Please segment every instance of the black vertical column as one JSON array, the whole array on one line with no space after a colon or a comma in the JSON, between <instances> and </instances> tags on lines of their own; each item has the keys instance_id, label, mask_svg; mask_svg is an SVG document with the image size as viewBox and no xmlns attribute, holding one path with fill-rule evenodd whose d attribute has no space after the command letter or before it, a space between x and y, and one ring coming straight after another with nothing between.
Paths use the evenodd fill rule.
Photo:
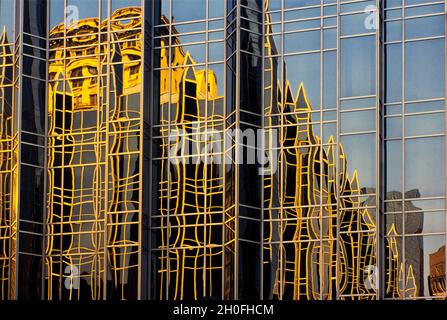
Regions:
<instances>
[{"instance_id":1,"label":"black vertical column","mask_svg":"<svg viewBox=\"0 0 447 320\"><path fill-rule=\"evenodd\" d=\"M48 65L47 60L47 1L23 0L18 2L21 14L16 15L16 19L20 19L19 34L19 47L16 57L21 64L20 73L18 79L18 94L16 104L16 110L18 114L18 153L17 200L17 229L16 298L23 299L40 299L42 295L44 255L45 192L46 160L46 102ZM20 13L16 9L16 14Z\"/></svg>"}]
</instances>

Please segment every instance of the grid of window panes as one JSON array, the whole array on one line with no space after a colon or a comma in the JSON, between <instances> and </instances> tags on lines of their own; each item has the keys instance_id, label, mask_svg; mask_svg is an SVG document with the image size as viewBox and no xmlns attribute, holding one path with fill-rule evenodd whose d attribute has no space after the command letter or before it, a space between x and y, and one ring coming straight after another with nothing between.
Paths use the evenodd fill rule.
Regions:
<instances>
[{"instance_id":1,"label":"grid of window panes","mask_svg":"<svg viewBox=\"0 0 447 320\"><path fill-rule=\"evenodd\" d=\"M0 293L3 299L24 297L40 298L40 289L36 286L42 278L43 218L44 214L45 118L46 44L46 23L45 19L46 5L37 6L29 1L25 1L20 6L18 2L2 1L0 5L0 23L2 27L1 44L1 64L0 68L2 76L1 85L1 150L2 160L1 183L2 207L0 215L0 239L2 251L0 255L1 271ZM20 18L24 15L34 17L25 21Z\"/></svg>"},{"instance_id":2,"label":"grid of window panes","mask_svg":"<svg viewBox=\"0 0 447 320\"><path fill-rule=\"evenodd\" d=\"M146 288L151 299L252 298L277 299L393 299L446 298L445 55L445 1L429 0L78 0L20 1L0 0L0 298L94 299L146 297ZM144 76L152 82L143 108L142 91L143 35L147 36L145 46L150 45ZM150 136L149 146L150 170L143 163L143 134ZM267 166L251 163L250 151L268 157ZM142 26L142 12L146 14L146 27ZM150 122L143 131L143 117ZM145 269L150 270L150 279L145 279ZM141 223L148 219L149 230Z\"/></svg>"},{"instance_id":3,"label":"grid of window panes","mask_svg":"<svg viewBox=\"0 0 447 320\"><path fill-rule=\"evenodd\" d=\"M344 299L377 298L378 292L371 283L371 272L376 266L377 220L376 212L377 176L377 133L376 129L377 109L377 51L378 31L363 22L371 18L368 6L377 7L376 1L304 1L268 0L266 7L265 51L264 64L264 126L276 131L282 142L276 148L272 145L266 152L278 157L278 170L273 174L265 177L264 226L264 297L286 299ZM364 256L357 261L346 252L352 251Z\"/></svg>"},{"instance_id":4,"label":"grid of window panes","mask_svg":"<svg viewBox=\"0 0 447 320\"><path fill-rule=\"evenodd\" d=\"M388 288L385 293L385 298L398 299L407 299L445 296L445 245L446 241L445 180L445 1L404 0L388 0L383 3L384 27L384 61L385 77L384 81L385 165L385 244L393 249L393 253L385 259L389 262L385 278ZM391 272L390 268L398 268L398 272Z\"/></svg>"},{"instance_id":5,"label":"grid of window panes","mask_svg":"<svg viewBox=\"0 0 447 320\"><path fill-rule=\"evenodd\" d=\"M189 1L164 0L154 2L156 16L154 23L154 77L158 83L153 92L155 99L152 121L152 179L158 183L152 189L151 240L151 268L155 271L151 275L151 298L159 299L201 298L205 297L224 298L232 297L234 287L230 279L233 275L231 266L233 262L229 256L234 255L234 237L230 226L235 224L232 218L234 207L228 194L232 192L231 176L223 167L225 154L233 152L231 146L227 152L224 142L224 129L227 125L224 107L225 73L225 2L214 0L193 0Z\"/></svg>"},{"instance_id":6,"label":"grid of window panes","mask_svg":"<svg viewBox=\"0 0 447 320\"><path fill-rule=\"evenodd\" d=\"M107 0L89 1L88 5L82 0L49 1L49 54L47 158L48 163L46 235L46 257L45 296L49 299L101 299L105 297L119 299L138 298L141 288L141 223L142 189L140 168L142 145L141 123L143 114L141 95L142 81L142 5L140 0Z\"/></svg>"},{"instance_id":7,"label":"grid of window panes","mask_svg":"<svg viewBox=\"0 0 447 320\"><path fill-rule=\"evenodd\" d=\"M263 153L262 138L261 130L263 130L262 108L263 86L262 80L263 70L263 36L264 22L263 1L233 1L233 10L236 14L236 19L227 29L227 38L232 31L236 36L236 44L232 56L228 57L227 66L232 66L232 60L236 58L236 74L228 70L227 79L235 75L236 95L233 103L236 112L235 125L240 133L236 134L237 148L235 158L239 160L235 176L237 229L236 233L237 237L236 255L237 263L237 298L243 299L261 297L262 239L262 211L263 183L261 165L262 160L257 156ZM230 89L227 88L227 101L232 104ZM232 29L233 24L239 24L240 28ZM228 21L232 19L231 12L229 12Z\"/></svg>"}]
</instances>

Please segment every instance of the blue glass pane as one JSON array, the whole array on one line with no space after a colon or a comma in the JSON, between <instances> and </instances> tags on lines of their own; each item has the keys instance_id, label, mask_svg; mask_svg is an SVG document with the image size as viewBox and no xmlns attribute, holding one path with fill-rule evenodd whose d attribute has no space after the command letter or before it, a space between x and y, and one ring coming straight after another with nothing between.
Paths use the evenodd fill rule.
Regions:
<instances>
[{"instance_id":1,"label":"blue glass pane","mask_svg":"<svg viewBox=\"0 0 447 320\"><path fill-rule=\"evenodd\" d=\"M341 42L341 64L340 68L341 74L341 96L344 97L368 95L375 94L376 79L375 68L376 64L375 41L375 37L373 36L344 39Z\"/></svg>"},{"instance_id":2,"label":"blue glass pane","mask_svg":"<svg viewBox=\"0 0 447 320\"><path fill-rule=\"evenodd\" d=\"M376 6L376 1L374 0L370 0L368 1L354 1L350 3L344 4L341 5L341 13L351 12L358 11L367 11L371 8ZM343 2L348 2L346 1L340 1Z\"/></svg>"},{"instance_id":3,"label":"blue glass pane","mask_svg":"<svg viewBox=\"0 0 447 320\"><path fill-rule=\"evenodd\" d=\"M177 22L205 19L206 17L206 0L173 0L172 3L172 15L173 15L172 19L174 23Z\"/></svg>"},{"instance_id":4,"label":"blue glass pane","mask_svg":"<svg viewBox=\"0 0 447 320\"><path fill-rule=\"evenodd\" d=\"M402 118L400 117L389 117L391 118L386 118L385 123L385 137L388 138L397 138L402 137Z\"/></svg>"},{"instance_id":5,"label":"blue glass pane","mask_svg":"<svg viewBox=\"0 0 447 320\"><path fill-rule=\"evenodd\" d=\"M386 22L385 25L385 40L386 42L395 41L401 41L402 39L402 21L393 21L391 22Z\"/></svg>"},{"instance_id":6,"label":"blue glass pane","mask_svg":"<svg viewBox=\"0 0 447 320\"><path fill-rule=\"evenodd\" d=\"M341 136L341 143L343 147L347 161L347 170L351 179L356 169L358 173L359 183L361 188L375 188L376 184L376 170L375 159L376 155L375 146L375 134L364 134L360 135Z\"/></svg>"},{"instance_id":7,"label":"blue glass pane","mask_svg":"<svg viewBox=\"0 0 447 320\"><path fill-rule=\"evenodd\" d=\"M336 107L337 91L337 58L336 51L331 51L323 53L323 70L324 68L323 83L324 88L323 93L323 105L325 109L334 108Z\"/></svg>"},{"instance_id":8,"label":"blue glass pane","mask_svg":"<svg viewBox=\"0 0 447 320\"><path fill-rule=\"evenodd\" d=\"M402 14L402 9L396 9L392 10L389 10L385 11L385 19L394 19L401 18Z\"/></svg>"},{"instance_id":9,"label":"blue glass pane","mask_svg":"<svg viewBox=\"0 0 447 320\"><path fill-rule=\"evenodd\" d=\"M433 137L427 138L410 139L406 140L405 149L405 157L406 161L405 174L405 190L408 191L413 189L417 189L422 197L441 196L445 196L445 156L444 147L445 141L444 137Z\"/></svg>"},{"instance_id":10,"label":"blue glass pane","mask_svg":"<svg viewBox=\"0 0 447 320\"><path fill-rule=\"evenodd\" d=\"M341 121L340 128L341 133L348 133L364 131L368 131L375 130L375 110L367 110L365 111L358 111L344 112L340 114L340 119Z\"/></svg>"},{"instance_id":11,"label":"blue glass pane","mask_svg":"<svg viewBox=\"0 0 447 320\"><path fill-rule=\"evenodd\" d=\"M385 144L385 169L385 183L386 193L395 191L402 192L402 144L401 140L395 140L391 141L386 141Z\"/></svg>"},{"instance_id":12,"label":"blue glass pane","mask_svg":"<svg viewBox=\"0 0 447 320\"><path fill-rule=\"evenodd\" d=\"M290 20L303 19L313 18L320 17L321 9L319 8L311 8L307 9L299 10L288 11L284 12L284 20L286 21Z\"/></svg>"},{"instance_id":13,"label":"blue glass pane","mask_svg":"<svg viewBox=\"0 0 447 320\"><path fill-rule=\"evenodd\" d=\"M440 100L438 101L421 102L415 103L409 103L405 104L405 110L406 114L411 113L420 112L441 111L445 109L445 102L444 100Z\"/></svg>"},{"instance_id":14,"label":"blue glass pane","mask_svg":"<svg viewBox=\"0 0 447 320\"><path fill-rule=\"evenodd\" d=\"M375 30L369 27L369 25L367 22L368 16L369 14L364 13L360 14L346 15L340 17L340 31L342 36L349 35L368 33L375 32Z\"/></svg>"},{"instance_id":15,"label":"blue glass pane","mask_svg":"<svg viewBox=\"0 0 447 320\"><path fill-rule=\"evenodd\" d=\"M407 6L409 5L420 4L433 2L433 0L405 0L405 5Z\"/></svg>"},{"instance_id":16,"label":"blue glass pane","mask_svg":"<svg viewBox=\"0 0 447 320\"><path fill-rule=\"evenodd\" d=\"M433 113L435 114L416 115L406 116L405 128L405 132L406 136L424 135L431 134L442 134L444 131L444 126L445 120L444 113Z\"/></svg>"},{"instance_id":17,"label":"blue glass pane","mask_svg":"<svg viewBox=\"0 0 447 320\"><path fill-rule=\"evenodd\" d=\"M50 1L50 27L54 27L60 23L64 22L64 1L56 1L52 0L54 1ZM4 2L5 1L0 2L3 4ZM7 1L11 3L13 2L11 1Z\"/></svg>"},{"instance_id":18,"label":"blue glass pane","mask_svg":"<svg viewBox=\"0 0 447 320\"><path fill-rule=\"evenodd\" d=\"M282 0L270 0L269 3L269 5L267 9L270 10L280 10L282 5ZM219 1L221 0L216 0Z\"/></svg>"},{"instance_id":19,"label":"blue glass pane","mask_svg":"<svg viewBox=\"0 0 447 320\"><path fill-rule=\"evenodd\" d=\"M318 5L320 4L320 0L284 0L284 7L287 8L293 8L309 6L314 5Z\"/></svg>"},{"instance_id":20,"label":"blue glass pane","mask_svg":"<svg viewBox=\"0 0 447 320\"><path fill-rule=\"evenodd\" d=\"M70 8L72 5L75 9L79 19L81 19L93 17L98 17L100 13L99 12L99 5L98 0L87 1L85 0L67 0L67 15L71 13L73 9L74 8ZM65 1L59 1L63 3ZM68 18L67 16L67 20L69 20Z\"/></svg>"},{"instance_id":21,"label":"blue glass pane","mask_svg":"<svg viewBox=\"0 0 447 320\"><path fill-rule=\"evenodd\" d=\"M372 98L359 98L343 100L340 103L340 109L343 110L349 110L358 109L371 108L375 107L376 103L376 99L374 97Z\"/></svg>"},{"instance_id":22,"label":"blue glass pane","mask_svg":"<svg viewBox=\"0 0 447 320\"><path fill-rule=\"evenodd\" d=\"M224 16L225 12L225 5L224 1L220 0L208 0L209 16L209 18L222 17Z\"/></svg>"},{"instance_id":23,"label":"blue glass pane","mask_svg":"<svg viewBox=\"0 0 447 320\"><path fill-rule=\"evenodd\" d=\"M299 52L315 50L320 50L320 41L321 39L319 30L315 31L302 32L289 34L284 35L284 47L285 53Z\"/></svg>"},{"instance_id":24,"label":"blue glass pane","mask_svg":"<svg viewBox=\"0 0 447 320\"><path fill-rule=\"evenodd\" d=\"M432 16L434 17L429 17L409 19L405 21L405 35L406 39L411 39L444 35L445 21L445 16Z\"/></svg>"},{"instance_id":25,"label":"blue glass pane","mask_svg":"<svg viewBox=\"0 0 447 320\"><path fill-rule=\"evenodd\" d=\"M0 32L2 32L5 26L9 42L13 41L13 22L14 15L12 14L14 11L14 1L0 1Z\"/></svg>"},{"instance_id":26,"label":"blue glass pane","mask_svg":"<svg viewBox=\"0 0 447 320\"><path fill-rule=\"evenodd\" d=\"M385 8L397 7L402 5L402 0L384 0L385 4Z\"/></svg>"},{"instance_id":27,"label":"blue glass pane","mask_svg":"<svg viewBox=\"0 0 447 320\"><path fill-rule=\"evenodd\" d=\"M414 7L410 7L406 8L405 13L406 17L410 17L412 16L429 14L438 13L442 13L444 10L444 4L438 4L434 5L422 6Z\"/></svg>"},{"instance_id":28,"label":"blue glass pane","mask_svg":"<svg viewBox=\"0 0 447 320\"><path fill-rule=\"evenodd\" d=\"M385 51L385 82L386 80L385 89L385 102L397 102L402 100L402 44L394 44L392 45L387 45Z\"/></svg>"},{"instance_id":29,"label":"blue glass pane","mask_svg":"<svg viewBox=\"0 0 447 320\"><path fill-rule=\"evenodd\" d=\"M285 78L289 80L295 97L297 94L300 83L303 82L309 99L313 109L317 109L320 104L320 54L302 54L304 55L287 56L285 59L286 69L287 73Z\"/></svg>"},{"instance_id":30,"label":"blue glass pane","mask_svg":"<svg viewBox=\"0 0 447 320\"><path fill-rule=\"evenodd\" d=\"M445 81L444 66L445 60L444 51L444 39L438 40L430 40L413 42L406 44L405 61L405 65L406 71L405 76L406 88L405 96L407 100L415 100L433 98L444 97L444 85Z\"/></svg>"}]
</instances>

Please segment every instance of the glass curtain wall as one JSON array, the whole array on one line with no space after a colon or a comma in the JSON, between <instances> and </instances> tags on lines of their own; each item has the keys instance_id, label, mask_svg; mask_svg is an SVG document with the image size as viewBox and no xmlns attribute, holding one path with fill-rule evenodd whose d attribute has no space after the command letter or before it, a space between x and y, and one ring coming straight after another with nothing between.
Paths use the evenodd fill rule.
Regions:
<instances>
[{"instance_id":1,"label":"glass curtain wall","mask_svg":"<svg viewBox=\"0 0 447 320\"><path fill-rule=\"evenodd\" d=\"M446 208L445 19L446 1L429 0L139 0L0 0L0 299L30 298L59 299L293 299L297 300L350 299L403 299L446 298Z\"/></svg>"},{"instance_id":2,"label":"glass curtain wall","mask_svg":"<svg viewBox=\"0 0 447 320\"><path fill-rule=\"evenodd\" d=\"M385 297L393 299L406 299L445 296L445 245L446 241L445 180L445 1L406 0L404 1L385 1L383 11L385 28L384 33L384 127L385 147L384 197L385 203L384 228L385 244L392 249L385 261L386 285Z\"/></svg>"}]
</instances>

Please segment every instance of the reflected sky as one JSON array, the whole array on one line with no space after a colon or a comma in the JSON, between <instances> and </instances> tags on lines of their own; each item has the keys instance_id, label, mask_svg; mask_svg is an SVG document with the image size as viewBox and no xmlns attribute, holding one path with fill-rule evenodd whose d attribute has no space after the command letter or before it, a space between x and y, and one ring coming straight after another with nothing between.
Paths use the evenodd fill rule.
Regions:
<instances>
[{"instance_id":1,"label":"reflected sky","mask_svg":"<svg viewBox=\"0 0 447 320\"><path fill-rule=\"evenodd\" d=\"M108 9L108 0L67 0L67 6L71 5L76 7L79 15L79 19L94 17L98 17L99 13L99 3L101 3L101 15L104 19L107 15ZM64 21L64 4L65 0L50 0L50 26L53 27L60 23ZM112 13L117 9L125 7L132 7L141 5L141 0L111 0L111 11ZM68 15L72 12L67 12Z\"/></svg>"},{"instance_id":2,"label":"reflected sky","mask_svg":"<svg viewBox=\"0 0 447 320\"><path fill-rule=\"evenodd\" d=\"M350 38L341 40L341 64L340 68L341 76L341 96L344 97L359 96L375 94L376 79L375 74L376 57L375 56L375 36L366 36L368 37Z\"/></svg>"},{"instance_id":3,"label":"reflected sky","mask_svg":"<svg viewBox=\"0 0 447 320\"><path fill-rule=\"evenodd\" d=\"M285 62L287 73L285 78L289 80L294 94L296 97L297 89L302 81L305 86L309 101L313 109L318 109L320 105L320 53L315 54L308 54L289 56L285 57Z\"/></svg>"},{"instance_id":4,"label":"reflected sky","mask_svg":"<svg viewBox=\"0 0 447 320\"><path fill-rule=\"evenodd\" d=\"M0 27L1 27L0 31L1 33L3 31L3 27L6 26L6 31L8 35L9 41L11 42L13 38L13 22L14 14L13 16L14 8L14 2L12 1L0 1Z\"/></svg>"},{"instance_id":5,"label":"reflected sky","mask_svg":"<svg viewBox=\"0 0 447 320\"><path fill-rule=\"evenodd\" d=\"M349 176L353 177L354 170L358 170L358 175L360 187L370 188L374 188L376 185L375 148L375 134L363 134L361 135L341 136L341 142L347 159Z\"/></svg>"},{"instance_id":6,"label":"reflected sky","mask_svg":"<svg viewBox=\"0 0 447 320\"><path fill-rule=\"evenodd\" d=\"M407 100L413 100L435 98L444 97L444 89L445 77L444 66L445 56L444 51L445 42L442 38L438 40L432 40L411 42L406 44L405 53L405 69L406 67L405 80L406 84L405 89L405 96Z\"/></svg>"},{"instance_id":7,"label":"reflected sky","mask_svg":"<svg viewBox=\"0 0 447 320\"><path fill-rule=\"evenodd\" d=\"M445 244L445 235L438 235L436 236L427 236L423 237L423 267L424 277L423 275L424 283L424 295L429 297L428 278L430 274L430 262L429 255L434 253ZM416 248L412 248L412 246L408 246L407 242L406 254L410 253ZM410 239L415 237L409 237Z\"/></svg>"}]
</instances>

